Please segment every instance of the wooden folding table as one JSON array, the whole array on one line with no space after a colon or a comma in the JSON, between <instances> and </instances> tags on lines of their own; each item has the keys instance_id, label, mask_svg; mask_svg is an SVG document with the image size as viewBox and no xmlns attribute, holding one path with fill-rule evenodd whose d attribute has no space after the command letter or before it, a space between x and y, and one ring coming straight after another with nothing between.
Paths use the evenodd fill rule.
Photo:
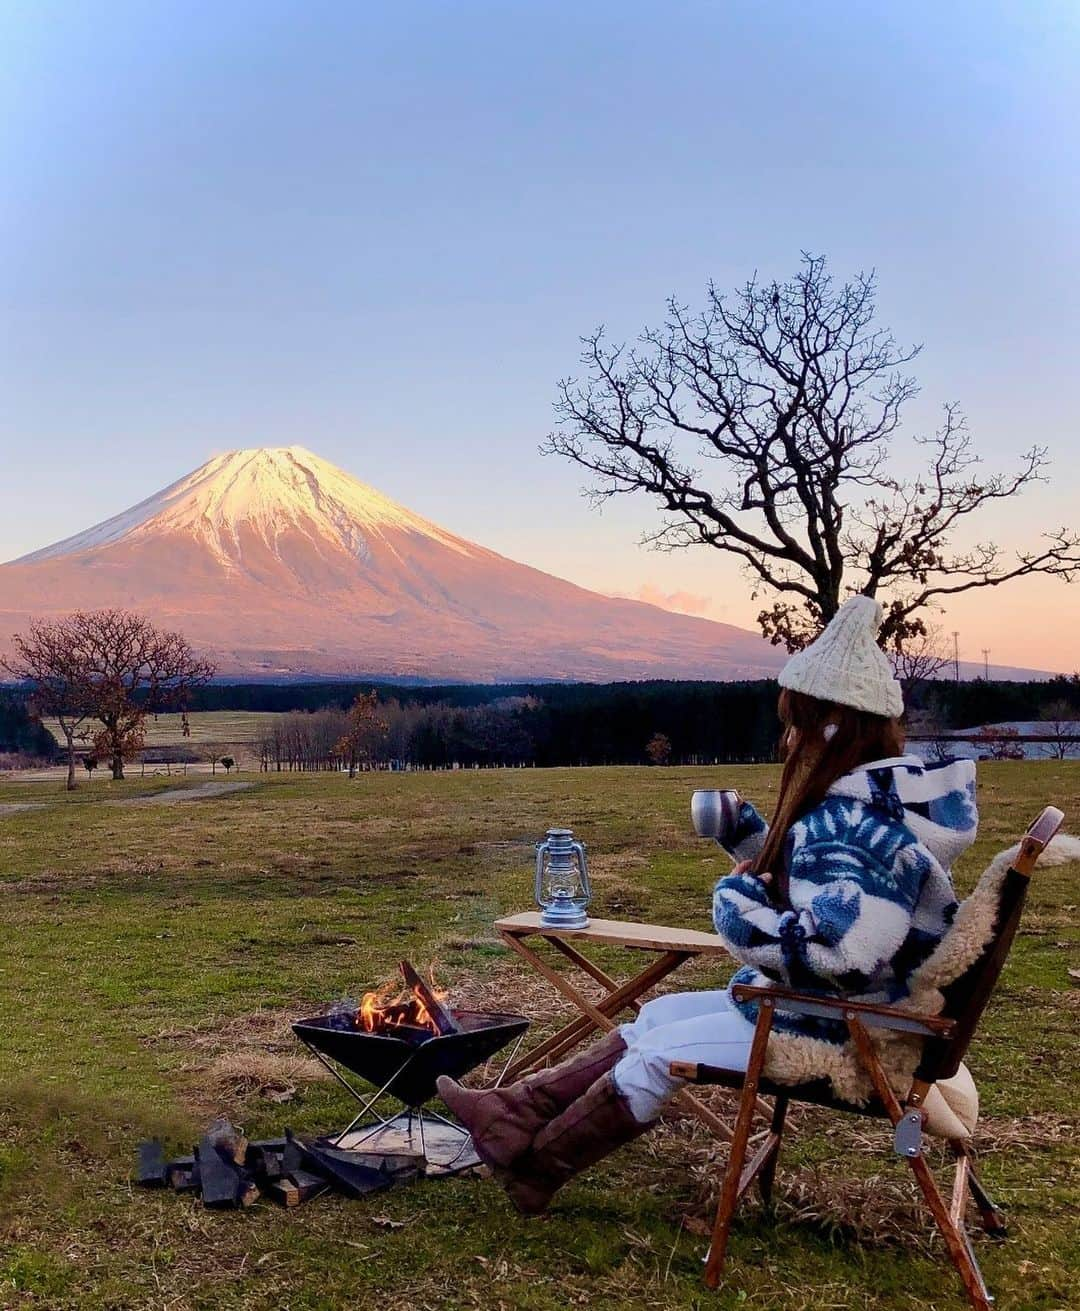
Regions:
<instances>
[{"instance_id":1,"label":"wooden folding table","mask_svg":"<svg viewBox=\"0 0 1080 1311\"><path fill-rule=\"evenodd\" d=\"M545 978L580 1011L581 1015L512 1063L502 1078L511 1079L559 1060L598 1031L609 1031L617 1027L616 1015L625 1010L640 1012L640 997L687 961L703 956L728 956L718 936L700 931L622 921L591 919L583 929L553 928L542 923L539 912L528 912L496 920L494 926L506 943ZM581 951L578 944L591 943L654 953L655 959L630 979L620 983ZM532 938L547 942L567 960L606 989L606 995L594 1004L562 973L547 962L526 940ZM686 1110L701 1120L721 1139L730 1143L733 1132L723 1120L685 1089L678 1095Z\"/></svg>"}]
</instances>

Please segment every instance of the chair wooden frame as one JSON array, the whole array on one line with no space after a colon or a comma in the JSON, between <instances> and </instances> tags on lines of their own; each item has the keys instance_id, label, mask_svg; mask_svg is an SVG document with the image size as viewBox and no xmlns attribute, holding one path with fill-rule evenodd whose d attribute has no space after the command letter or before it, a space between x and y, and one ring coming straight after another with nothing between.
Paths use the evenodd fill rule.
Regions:
<instances>
[{"instance_id":1,"label":"chair wooden frame","mask_svg":"<svg viewBox=\"0 0 1080 1311\"><path fill-rule=\"evenodd\" d=\"M741 1087L741 1097L706 1264L705 1281L710 1289L719 1285L737 1204L756 1180L766 1203L770 1201L787 1109L791 1101L806 1101L889 1120L893 1128L895 1151L910 1167L962 1281L970 1304L977 1311L991 1311L993 1306L963 1222L968 1199L975 1201L985 1231L997 1237L1005 1234L1005 1221L980 1181L968 1140L948 1140L956 1162L950 1201L947 1205L922 1149L925 1101L936 1081L955 1074L1011 946L1027 886L1040 854L1065 818L1060 810L1048 806L1027 832L1006 877L1011 883L1008 915L1000 905L994 936L978 960L963 977L964 986L951 996L948 990L942 1015L921 1015L895 1007L803 994L788 988L735 985L732 990L735 1001L758 1003L758 1017L745 1073L674 1061L670 1072L693 1083ZM820 1095L801 1095L800 1089L772 1083L763 1074L769 1037L777 1007L788 1013L841 1019L846 1025L859 1063L870 1079L877 1097L871 1106L859 1109ZM925 1038L923 1055L902 1105L885 1076L869 1031L874 1028L921 1034ZM769 1129L752 1159L746 1160L757 1102L761 1093L775 1097Z\"/></svg>"}]
</instances>

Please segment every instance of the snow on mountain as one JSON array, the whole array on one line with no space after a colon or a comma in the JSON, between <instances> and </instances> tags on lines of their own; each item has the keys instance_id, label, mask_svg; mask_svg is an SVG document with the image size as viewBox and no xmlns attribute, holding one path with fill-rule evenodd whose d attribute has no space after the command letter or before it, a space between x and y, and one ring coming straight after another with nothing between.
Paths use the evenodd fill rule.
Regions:
<instances>
[{"instance_id":1,"label":"snow on mountain","mask_svg":"<svg viewBox=\"0 0 1080 1311\"><path fill-rule=\"evenodd\" d=\"M214 653L224 674L354 674L473 680L753 677L775 672L782 655L757 636L729 625L665 611L642 602L601 596L455 536L299 446L235 451L214 458L153 496L92 528L0 567L0 650L32 617L106 605L130 607L183 630L192 641Z\"/></svg>"},{"instance_id":2,"label":"snow on mountain","mask_svg":"<svg viewBox=\"0 0 1080 1311\"><path fill-rule=\"evenodd\" d=\"M369 533L385 537L388 529L425 535L455 550L467 551L469 546L302 447L238 450L217 456L192 473L131 508L83 532L13 561L18 565L78 554L151 532L186 532L204 543L223 565L240 564L239 525L254 529L271 547L291 528L337 544L350 553L365 556Z\"/></svg>"}]
</instances>

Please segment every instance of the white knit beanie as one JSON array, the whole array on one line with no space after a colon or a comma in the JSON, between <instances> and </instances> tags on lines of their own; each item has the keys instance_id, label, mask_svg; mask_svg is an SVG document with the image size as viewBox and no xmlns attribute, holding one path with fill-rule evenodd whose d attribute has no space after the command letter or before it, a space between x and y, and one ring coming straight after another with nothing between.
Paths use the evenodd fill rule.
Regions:
<instances>
[{"instance_id":1,"label":"white knit beanie","mask_svg":"<svg viewBox=\"0 0 1080 1311\"><path fill-rule=\"evenodd\" d=\"M779 686L825 701L845 705L885 717L896 717L903 713L902 692L888 659L876 641L882 618L882 608L876 600L865 595L854 595L844 602L826 628L811 645L791 657L779 675Z\"/></svg>"}]
</instances>

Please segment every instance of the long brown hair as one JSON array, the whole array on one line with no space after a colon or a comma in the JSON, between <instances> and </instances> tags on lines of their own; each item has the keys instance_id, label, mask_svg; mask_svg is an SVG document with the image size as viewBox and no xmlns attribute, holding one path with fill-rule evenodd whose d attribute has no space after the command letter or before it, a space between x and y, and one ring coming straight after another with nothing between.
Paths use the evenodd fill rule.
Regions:
<instances>
[{"instance_id":1,"label":"long brown hair","mask_svg":"<svg viewBox=\"0 0 1080 1311\"><path fill-rule=\"evenodd\" d=\"M771 872L770 896L780 905L789 906L788 877L783 850L792 824L820 804L835 780L861 765L903 753L904 735L899 720L824 701L787 689L781 689L778 711L782 726L780 750L783 767L778 797L764 846L754 864L755 872ZM835 725L827 737L826 727Z\"/></svg>"}]
</instances>

